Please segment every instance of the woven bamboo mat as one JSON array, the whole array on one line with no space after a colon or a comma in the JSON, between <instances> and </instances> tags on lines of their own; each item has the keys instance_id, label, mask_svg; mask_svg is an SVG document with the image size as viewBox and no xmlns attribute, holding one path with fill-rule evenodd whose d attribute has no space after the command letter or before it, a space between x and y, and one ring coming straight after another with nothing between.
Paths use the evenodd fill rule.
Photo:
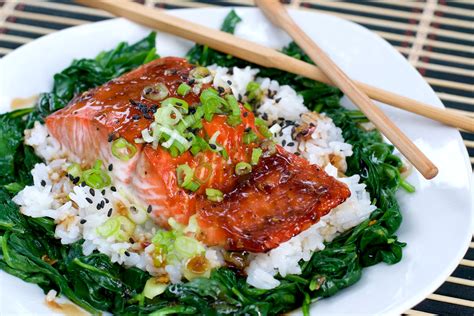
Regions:
<instances>
[{"instance_id":1,"label":"woven bamboo mat","mask_svg":"<svg viewBox=\"0 0 474 316\"><path fill-rule=\"evenodd\" d=\"M367 27L384 38L406 57L409 62L418 69L446 106L466 115L474 117L474 0L462 1L431 0L421 1L374 1L286 0L290 7L306 10L328 13L353 21ZM16 48L36 38L63 28L110 18L110 15L102 11L77 5L70 0L43 1L39 0L0 0L0 58ZM471 242L470 248L458 267L442 286L425 300L405 313L414 315L439 314L474 315L474 242ZM215 6L252 6L252 0L203 0L199 1L181 0L139 0L145 5L167 9L191 7L193 8ZM461 132L473 166L474 164L474 134Z\"/></svg>"}]
</instances>

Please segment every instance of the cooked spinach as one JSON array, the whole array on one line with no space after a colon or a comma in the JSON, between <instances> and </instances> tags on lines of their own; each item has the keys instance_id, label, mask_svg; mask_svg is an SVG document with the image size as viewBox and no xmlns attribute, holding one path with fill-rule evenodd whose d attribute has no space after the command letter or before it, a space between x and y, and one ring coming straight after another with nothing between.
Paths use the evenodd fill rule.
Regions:
<instances>
[{"instance_id":1,"label":"cooked spinach","mask_svg":"<svg viewBox=\"0 0 474 316\"><path fill-rule=\"evenodd\" d=\"M283 84L289 84L304 97L305 103L313 110L327 113L342 130L344 138L353 145L354 154L347 159L348 166L347 175L360 174L378 208L366 221L327 244L324 250L314 253L310 261L301 263L302 274L279 277L281 284L276 288L269 290L256 289L246 283L245 278L229 267L213 270L209 279L199 278L187 283L171 285L163 294L151 300L144 298L141 293L149 274L136 268L126 269L110 262L107 256L97 252L85 257L82 252L82 241L69 245L62 245L54 237L54 222L46 218L33 218L22 215L11 199L20 189L32 182L29 172L39 160L30 147L23 145L23 130L35 120L41 120L47 115L65 106L75 95L101 84L157 57L155 50L155 34L151 33L148 37L133 45L122 43L113 50L101 53L94 59L75 60L70 66L55 76L52 92L43 94L34 109L17 111L0 116L0 171L4 176L0 180L0 269L31 283L37 284L46 292L53 288L89 312L97 314L104 310L120 315L143 315L194 314L217 315L223 314L242 315L276 315L302 306L303 313L308 314L310 303L332 295L358 281L362 274L362 268L382 262L393 264L401 260L404 243L399 242L394 234L400 225L402 218L395 194L399 187L410 188L400 176L401 160L393 154L394 147L384 143L379 132L361 130L360 123L368 120L359 112L346 110L338 104L342 93L336 88L275 69L260 69L260 76L269 76ZM192 62L204 65L215 63L229 67L250 65L250 63L197 44L187 54ZM292 42L282 51L290 56L310 62L309 58ZM232 33L240 19L232 10L224 22L223 30Z\"/></svg>"}]
</instances>

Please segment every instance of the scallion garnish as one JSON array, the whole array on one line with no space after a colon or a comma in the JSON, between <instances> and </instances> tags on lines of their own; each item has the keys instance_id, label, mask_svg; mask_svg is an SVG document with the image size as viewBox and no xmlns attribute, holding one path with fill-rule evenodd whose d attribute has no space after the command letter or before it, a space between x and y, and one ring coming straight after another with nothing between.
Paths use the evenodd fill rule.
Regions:
<instances>
[{"instance_id":1,"label":"scallion garnish","mask_svg":"<svg viewBox=\"0 0 474 316\"><path fill-rule=\"evenodd\" d=\"M121 137L117 139L112 142L112 152L113 156L122 161L127 161L131 159L135 154L137 151L136 147L125 139Z\"/></svg>"},{"instance_id":2,"label":"scallion garnish","mask_svg":"<svg viewBox=\"0 0 474 316\"><path fill-rule=\"evenodd\" d=\"M178 87L176 91L177 93L178 94L182 96L186 96L190 91L191 90L191 86L183 82Z\"/></svg>"},{"instance_id":3,"label":"scallion garnish","mask_svg":"<svg viewBox=\"0 0 474 316\"><path fill-rule=\"evenodd\" d=\"M210 75L210 72L208 68L200 66L195 68L190 71L190 77L194 78L195 79L202 79Z\"/></svg>"},{"instance_id":4,"label":"scallion garnish","mask_svg":"<svg viewBox=\"0 0 474 316\"><path fill-rule=\"evenodd\" d=\"M181 113L186 114L188 113L189 105L186 101L178 98L171 97L166 99L161 102L161 107L168 107L170 106L179 109Z\"/></svg>"},{"instance_id":5,"label":"scallion garnish","mask_svg":"<svg viewBox=\"0 0 474 316\"><path fill-rule=\"evenodd\" d=\"M251 130L248 132L244 133L243 137L243 141L245 144L249 144L257 140L258 138L258 136Z\"/></svg>"},{"instance_id":6,"label":"scallion garnish","mask_svg":"<svg viewBox=\"0 0 474 316\"><path fill-rule=\"evenodd\" d=\"M152 86L148 86L143 89L143 93L142 93L145 98L155 101L159 101L162 100L168 96L169 92L165 84L163 83L158 83Z\"/></svg>"},{"instance_id":7,"label":"scallion garnish","mask_svg":"<svg viewBox=\"0 0 474 316\"><path fill-rule=\"evenodd\" d=\"M245 162L238 162L235 167L235 171L236 175L241 176L239 175L244 175L249 173L252 171L252 167L249 163Z\"/></svg>"},{"instance_id":8,"label":"scallion garnish","mask_svg":"<svg viewBox=\"0 0 474 316\"><path fill-rule=\"evenodd\" d=\"M97 160L93 168L86 170L82 172L81 179L90 187L97 189L101 189L105 187L110 186L111 182L111 178L110 177L105 170L102 169L102 160Z\"/></svg>"},{"instance_id":9,"label":"scallion garnish","mask_svg":"<svg viewBox=\"0 0 474 316\"><path fill-rule=\"evenodd\" d=\"M262 149L260 148L254 148L252 151L251 160L251 164L253 165L257 165L262 154Z\"/></svg>"},{"instance_id":10,"label":"scallion garnish","mask_svg":"<svg viewBox=\"0 0 474 316\"><path fill-rule=\"evenodd\" d=\"M260 118L255 118L255 124L257 127L259 131L265 138L269 138L273 136L271 132L269 130L265 122L265 121Z\"/></svg>"},{"instance_id":11,"label":"scallion garnish","mask_svg":"<svg viewBox=\"0 0 474 316\"><path fill-rule=\"evenodd\" d=\"M163 105L156 111L155 116L155 122L162 125L167 126L173 126L177 124L182 118L182 115L178 108L177 108L173 106L163 106Z\"/></svg>"},{"instance_id":12,"label":"scallion garnish","mask_svg":"<svg viewBox=\"0 0 474 316\"><path fill-rule=\"evenodd\" d=\"M206 188L206 195L208 199L209 200L215 202L221 202L223 199L223 193L219 190L211 188Z\"/></svg>"},{"instance_id":13,"label":"scallion garnish","mask_svg":"<svg viewBox=\"0 0 474 316\"><path fill-rule=\"evenodd\" d=\"M178 185L183 188L187 189L194 192L195 191L200 188L200 184L194 181L194 171L190 166L186 164L183 164L178 166L176 170Z\"/></svg>"}]
</instances>

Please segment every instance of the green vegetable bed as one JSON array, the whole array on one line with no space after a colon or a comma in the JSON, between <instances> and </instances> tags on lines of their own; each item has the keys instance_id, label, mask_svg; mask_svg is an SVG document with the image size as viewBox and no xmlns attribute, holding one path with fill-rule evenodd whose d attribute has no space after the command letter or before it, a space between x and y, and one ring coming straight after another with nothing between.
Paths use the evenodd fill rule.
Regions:
<instances>
[{"instance_id":1,"label":"green vegetable bed","mask_svg":"<svg viewBox=\"0 0 474 316\"><path fill-rule=\"evenodd\" d=\"M94 315L106 310L118 315L152 314L156 315L179 314L203 314L208 315L233 314L275 315L301 307L306 315L312 302L330 296L358 281L361 277L363 268L382 262L393 264L401 261L403 244L394 234L403 220L394 194L401 186L411 191L412 187L400 177L402 162L393 153L394 147L383 142L380 132L362 130L359 123L368 121L360 112L346 110L340 106L341 91L333 87L274 69L261 69L260 76L268 77L291 86L304 97L306 106L315 111L327 113L342 130L345 140L352 145L354 154L347 159L348 166L347 175L360 174L377 208L366 221L326 245L325 250L314 253L310 261L301 263L303 274L279 278L282 284L271 290L257 289L247 284L244 277L229 268L221 268L213 271L210 278L199 278L187 283L171 285L163 294L150 301L141 294L150 274L136 268L127 269L112 263L107 256L99 253L83 256L80 241L70 245L62 245L54 236L54 222L47 218L34 218L23 216L11 198L24 187L32 183L30 171L39 160L30 146L23 145L23 131L53 112L63 107L77 94L104 83L158 57L155 51L155 32L133 45L121 43L113 50L101 53L94 59L75 60L69 67L54 76L54 85L51 92L42 94L35 108L0 115L0 268L6 272L41 287L45 292L54 289ZM243 67L250 63L196 44L189 52L187 57L192 62L203 66L215 63L228 67L234 66ZM309 62L309 58L293 43L283 49L285 54ZM232 32L240 19L232 10L223 24L223 31Z\"/></svg>"}]
</instances>

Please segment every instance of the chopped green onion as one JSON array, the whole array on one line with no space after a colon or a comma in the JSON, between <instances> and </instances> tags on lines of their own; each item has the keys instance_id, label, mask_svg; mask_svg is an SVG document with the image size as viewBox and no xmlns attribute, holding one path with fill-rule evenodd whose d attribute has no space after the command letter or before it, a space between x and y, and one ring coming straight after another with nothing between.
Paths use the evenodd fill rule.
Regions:
<instances>
[{"instance_id":1,"label":"chopped green onion","mask_svg":"<svg viewBox=\"0 0 474 316\"><path fill-rule=\"evenodd\" d=\"M195 239L190 237L184 236L181 236L177 237L174 244L175 250L177 253L182 258L189 258L199 254L203 253L205 250L201 243Z\"/></svg>"},{"instance_id":2,"label":"chopped green onion","mask_svg":"<svg viewBox=\"0 0 474 316\"><path fill-rule=\"evenodd\" d=\"M265 121L260 118L255 118L255 124L257 127L259 131L265 138L269 138L273 136L266 125Z\"/></svg>"},{"instance_id":3,"label":"chopped green onion","mask_svg":"<svg viewBox=\"0 0 474 316\"><path fill-rule=\"evenodd\" d=\"M182 115L178 108L177 108L173 106L163 106L157 110L154 116L155 116L155 121L159 124L166 126L173 126L177 124L181 119Z\"/></svg>"},{"instance_id":4,"label":"chopped green onion","mask_svg":"<svg viewBox=\"0 0 474 316\"><path fill-rule=\"evenodd\" d=\"M145 209L138 207L132 206L128 208L127 213L127 217L136 224L142 224L146 222L148 218L148 215Z\"/></svg>"},{"instance_id":5,"label":"chopped green onion","mask_svg":"<svg viewBox=\"0 0 474 316\"><path fill-rule=\"evenodd\" d=\"M404 179L402 178L400 178L400 185L403 189L409 193L414 193L416 190L416 188L411 184Z\"/></svg>"},{"instance_id":6,"label":"chopped green onion","mask_svg":"<svg viewBox=\"0 0 474 316\"><path fill-rule=\"evenodd\" d=\"M155 297L164 293L168 285L160 282L155 278L153 277L149 279L148 279L143 290L143 294L146 298L151 299L155 298Z\"/></svg>"},{"instance_id":7,"label":"chopped green onion","mask_svg":"<svg viewBox=\"0 0 474 316\"><path fill-rule=\"evenodd\" d=\"M246 109L251 112L253 112L253 108L252 105L248 104L250 103L245 102L243 105L245 109Z\"/></svg>"},{"instance_id":8,"label":"chopped green onion","mask_svg":"<svg viewBox=\"0 0 474 316\"><path fill-rule=\"evenodd\" d=\"M220 112L219 108L221 104L226 104L226 101L218 95L217 91L211 88L210 88L203 90L200 96L200 101L201 101L204 114L204 118L208 121L212 120L214 114Z\"/></svg>"},{"instance_id":9,"label":"chopped green onion","mask_svg":"<svg viewBox=\"0 0 474 316\"><path fill-rule=\"evenodd\" d=\"M211 267L207 258L203 255L198 255L191 258L186 262L183 273L184 277L189 281L199 277L209 277L210 275Z\"/></svg>"},{"instance_id":10,"label":"chopped green onion","mask_svg":"<svg viewBox=\"0 0 474 316\"><path fill-rule=\"evenodd\" d=\"M113 217L109 219L96 229L97 233L101 236L105 238L109 237L117 233L120 228L120 222L117 217Z\"/></svg>"},{"instance_id":11,"label":"chopped green onion","mask_svg":"<svg viewBox=\"0 0 474 316\"><path fill-rule=\"evenodd\" d=\"M245 133L243 137L243 141L245 144L249 144L257 140L258 138L258 137L253 130L250 131Z\"/></svg>"},{"instance_id":12,"label":"chopped green onion","mask_svg":"<svg viewBox=\"0 0 474 316\"><path fill-rule=\"evenodd\" d=\"M81 179L89 186L95 189L101 189L110 185L111 183L111 179L109 175L108 175L106 171L101 169L102 164L102 160L97 160L93 168L86 170L82 173Z\"/></svg>"},{"instance_id":13,"label":"chopped green onion","mask_svg":"<svg viewBox=\"0 0 474 316\"><path fill-rule=\"evenodd\" d=\"M162 107L166 107L171 106L180 109L183 114L184 114L188 113L189 105L186 101L178 98L171 97L162 101L161 104Z\"/></svg>"},{"instance_id":14,"label":"chopped green onion","mask_svg":"<svg viewBox=\"0 0 474 316\"><path fill-rule=\"evenodd\" d=\"M143 93L142 93L145 98L155 101L159 101L162 100L168 96L169 92L165 84L163 83L158 83L152 86L148 86L143 89Z\"/></svg>"},{"instance_id":15,"label":"chopped green onion","mask_svg":"<svg viewBox=\"0 0 474 316\"><path fill-rule=\"evenodd\" d=\"M176 170L177 176L178 185L183 188L187 189L194 192L200 187L200 184L194 181L193 182L194 175L194 171L190 166L186 164L183 164L178 166Z\"/></svg>"},{"instance_id":16,"label":"chopped green onion","mask_svg":"<svg viewBox=\"0 0 474 316\"><path fill-rule=\"evenodd\" d=\"M81 177L82 171L82 170L81 166L77 163L72 163L67 169L67 173L74 177L74 178L79 177Z\"/></svg>"},{"instance_id":17,"label":"chopped green onion","mask_svg":"<svg viewBox=\"0 0 474 316\"><path fill-rule=\"evenodd\" d=\"M212 165L209 163L204 163L197 166L194 173L195 174L195 178L201 183L204 183L208 181L212 174L213 168L212 170Z\"/></svg>"},{"instance_id":18,"label":"chopped green onion","mask_svg":"<svg viewBox=\"0 0 474 316\"><path fill-rule=\"evenodd\" d=\"M195 155L202 151L209 149L209 146L207 142L202 138L198 136L195 136L190 150L193 155Z\"/></svg>"},{"instance_id":19,"label":"chopped green onion","mask_svg":"<svg viewBox=\"0 0 474 316\"><path fill-rule=\"evenodd\" d=\"M234 127L243 122L240 116L236 116L230 115L232 116L228 116L226 123L233 127Z\"/></svg>"},{"instance_id":20,"label":"chopped green onion","mask_svg":"<svg viewBox=\"0 0 474 316\"><path fill-rule=\"evenodd\" d=\"M229 94L230 95L226 95L225 99L231 110L233 116L240 116L241 112L240 107L235 97L234 96Z\"/></svg>"},{"instance_id":21,"label":"chopped green onion","mask_svg":"<svg viewBox=\"0 0 474 316\"><path fill-rule=\"evenodd\" d=\"M210 75L210 72L208 68L199 66L195 68L190 71L190 76L193 78L197 79L201 79L206 77Z\"/></svg>"},{"instance_id":22,"label":"chopped green onion","mask_svg":"<svg viewBox=\"0 0 474 316\"><path fill-rule=\"evenodd\" d=\"M216 131L211 137L209 141L210 149L215 152L219 152L224 148L217 144L217 138L220 134L220 131Z\"/></svg>"},{"instance_id":23,"label":"chopped green onion","mask_svg":"<svg viewBox=\"0 0 474 316\"><path fill-rule=\"evenodd\" d=\"M221 202L223 199L223 193L219 190L211 188L206 188L206 195L208 199L209 200L215 202Z\"/></svg>"},{"instance_id":24,"label":"chopped green onion","mask_svg":"<svg viewBox=\"0 0 474 316\"><path fill-rule=\"evenodd\" d=\"M245 162L240 162L236 164L235 169L235 173L240 176L240 175L244 175L249 173L252 171L252 167L249 163Z\"/></svg>"},{"instance_id":25,"label":"chopped green onion","mask_svg":"<svg viewBox=\"0 0 474 316\"><path fill-rule=\"evenodd\" d=\"M260 148L254 148L252 151L251 160L251 164L253 165L257 165L262 154L262 149Z\"/></svg>"},{"instance_id":26,"label":"chopped green onion","mask_svg":"<svg viewBox=\"0 0 474 316\"><path fill-rule=\"evenodd\" d=\"M184 83L181 83L177 89L177 94L182 95L180 96L185 96L190 92L191 88L189 85L183 82Z\"/></svg>"},{"instance_id":27,"label":"chopped green onion","mask_svg":"<svg viewBox=\"0 0 474 316\"><path fill-rule=\"evenodd\" d=\"M136 225L131 220L124 216L118 216L118 220L120 225L120 229L115 236L115 240L124 242L129 240L129 239L133 234L135 230Z\"/></svg>"},{"instance_id":28,"label":"chopped green onion","mask_svg":"<svg viewBox=\"0 0 474 316\"><path fill-rule=\"evenodd\" d=\"M135 154L137 151L136 147L125 139L121 137L117 139L112 142L112 154L118 159L122 161L127 161L131 159Z\"/></svg>"},{"instance_id":29,"label":"chopped green onion","mask_svg":"<svg viewBox=\"0 0 474 316\"><path fill-rule=\"evenodd\" d=\"M247 96L248 96L248 100L253 101L259 101L263 95L263 91L260 88L260 84L254 81L250 81L252 82L249 82L246 88Z\"/></svg>"}]
</instances>

